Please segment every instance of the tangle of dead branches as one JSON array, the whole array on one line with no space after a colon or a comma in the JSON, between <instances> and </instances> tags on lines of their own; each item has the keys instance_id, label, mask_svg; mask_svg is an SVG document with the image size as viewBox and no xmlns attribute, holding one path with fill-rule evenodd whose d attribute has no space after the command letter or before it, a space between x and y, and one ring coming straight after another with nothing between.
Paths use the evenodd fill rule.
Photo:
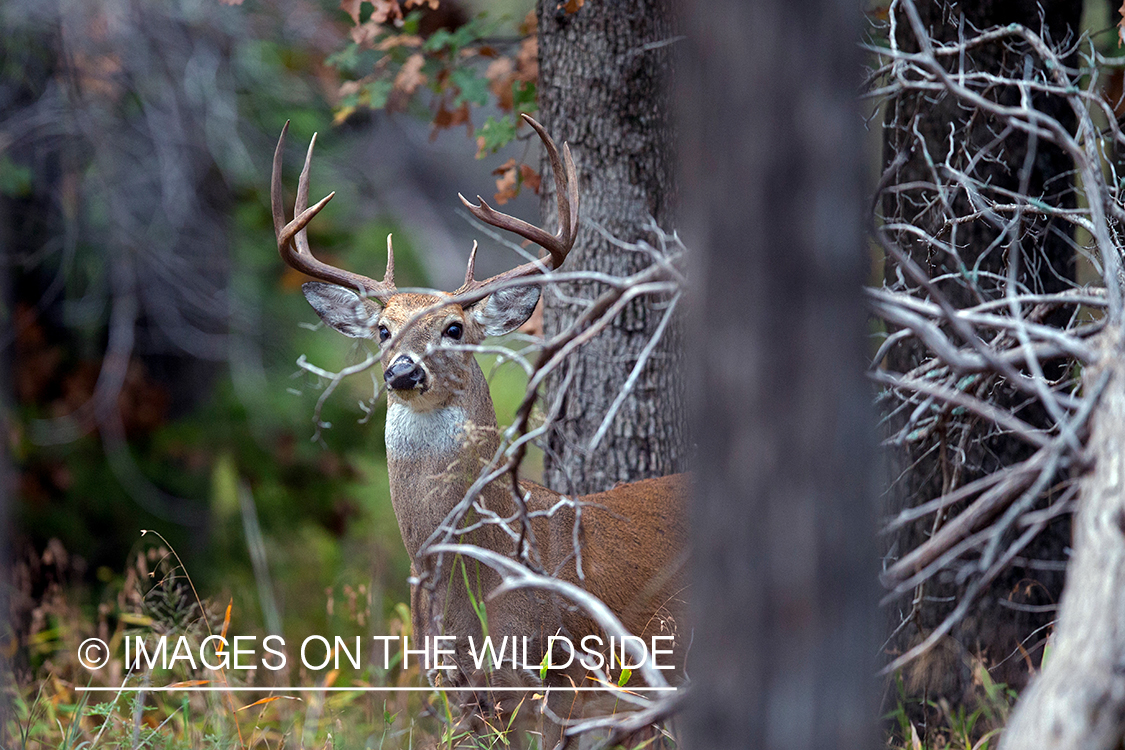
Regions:
<instances>
[{"instance_id":1,"label":"tangle of dead branches","mask_svg":"<svg viewBox=\"0 0 1125 750\"><path fill-rule=\"evenodd\" d=\"M1119 329L1122 317L1122 220L1118 152L1125 144L1113 106L1102 94L1104 72L1125 63L1099 55L1088 38L1052 43L1046 34L1015 24L980 31L962 26L955 41L940 42L926 29L912 0L892 3L887 40L868 47L878 62L868 79L866 97L887 108L912 96L920 108L943 107L956 113L976 137L952 127L940 138L927 137L907 108L891 109L883 127L899 130L898 149L885 155L885 170L875 193L873 235L892 270L882 287L867 289L870 308L887 332L871 363L870 376L878 387L888 446L910 446L912 456L941 456L941 489L915 498L883 525L886 533L924 521L930 530L913 549L894 550L883 568L886 602L919 602L929 581L954 580L965 586L959 601L940 625L886 667L894 671L931 647L965 617L981 593L1056 516L1074 511L1078 485L1074 478L1085 469L1090 421L1107 380L1088 375L1105 350L1099 339ZM1051 264L1041 250L1049 233L1067 240L1097 280L1085 284L1060 274L1044 285L1042 270ZM1039 151L1050 143L1074 163L1074 171L1051 178L1065 189L1031 190L1028 176ZM973 67L971 58L986 46L1001 50L1020 72L1012 75ZM997 436L1024 444L1017 460L1004 462L981 447ZM987 180L982 166L1007 162L1020 177L1017 190ZM924 159L926 179L903 184L896 177L907 159ZM994 238L987 247L972 246L981 234L966 230L969 224L984 222ZM907 222L882 207L910 202L910 214L924 219ZM1040 105L1047 97L1066 103L1061 117L1047 113ZM1014 134L1027 146L1023 155L1008 148ZM1064 199L1073 186L1081 200Z\"/></svg>"}]
</instances>

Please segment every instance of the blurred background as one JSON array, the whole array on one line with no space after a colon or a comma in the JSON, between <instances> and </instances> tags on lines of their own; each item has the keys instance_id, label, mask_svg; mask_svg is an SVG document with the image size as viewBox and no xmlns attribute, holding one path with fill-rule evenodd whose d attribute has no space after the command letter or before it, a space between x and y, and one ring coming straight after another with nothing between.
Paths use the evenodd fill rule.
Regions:
<instances>
[{"instance_id":1,"label":"blurred background","mask_svg":"<svg viewBox=\"0 0 1125 750\"><path fill-rule=\"evenodd\" d=\"M4 555L12 560L11 627L1 638L22 685L51 674L74 679L73 651L81 635L120 633L122 617L146 619L144 578L174 551L201 597L225 608L237 633L279 632L296 641L310 633L385 633L406 611L408 565L388 497L381 410L367 419L357 403L373 398L372 379L352 377L326 403L321 417L332 425L317 436L312 414L325 384L296 365L299 355L330 371L364 359L362 347L322 328L298 290L302 279L279 260L269 210L269 166L282 124L292 121L285 165L289 208L308 139L319 130L311 192L337 196L309 229L313 249L330 263L381 276L388 232L394 232L399 286L457 287L474 237L482 240L481 267L490 274L518 260L465 221L456 192L493 198L505 160L538 162L538 148L521 139L479 141L482 124L516 116L512 104L490 96L486 65L516 56L527 37L531 1L406 3L399 18L379 18L383 4L301 0L222 2L215 0L10 0L0 5L0 296L5 493L2 511ZM497 370L493 381L503 421L522 395L523 373L514 367ZM506 210L534 219L537 196L509 184ZM385 75L363 79L380 58ZM424 54L425 68L404 64Z\"/></svg>"}]
</instances>

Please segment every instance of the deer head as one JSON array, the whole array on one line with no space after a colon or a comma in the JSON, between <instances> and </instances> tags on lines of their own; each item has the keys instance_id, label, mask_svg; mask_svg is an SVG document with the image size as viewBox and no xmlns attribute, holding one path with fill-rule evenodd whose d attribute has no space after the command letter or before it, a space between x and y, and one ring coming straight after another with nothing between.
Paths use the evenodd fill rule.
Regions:
<instances>
[{"instance_id":1,"label":"deer head","mask_svg":"<svg viewBox=\"0 0 1125 750\"><path fill-rule=\"evenodd\" d=\"M539 286L520 281L559 268L574 244L578 225L577 175L568 145L564 144L561 154L538 121L523 115L545 144L555 177L560 229L556 235L509 215L497 212L479 197L476 206L459 195L463 203L479 220L534 242L546 250L548 255L482 281L474 278L476 243L470 253L464 285L453 292L432 294L399 293L395 287L393 245L388 235L388 259L382 281L324 264L312 255L307 241L307 225L335 193L308 207L308 174L315 142L314 134L299 181L293 219L286 223L282 199L282 159L288 124L283 129L273 160L271 204L279 251L286 264L321 281L305 283L302 288L308 302L327 325L349 337L375 339L380 343L387 392L421 410L431 409L448 403L465 387L458 377L471 354L465 346L515 330L531 316L540 295Z\"/></svg>"}]
</instances>

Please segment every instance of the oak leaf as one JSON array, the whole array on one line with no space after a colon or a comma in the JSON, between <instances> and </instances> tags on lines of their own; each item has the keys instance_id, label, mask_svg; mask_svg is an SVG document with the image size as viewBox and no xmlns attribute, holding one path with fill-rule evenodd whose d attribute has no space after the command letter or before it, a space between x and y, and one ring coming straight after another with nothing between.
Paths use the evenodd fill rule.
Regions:
<instances>
[{"instance_id":1,"label":"oak leaf","mask_svg":"<svg viewBox=\"0 0 1125 750\"><path fill-rule=\"evenodd\" d=\"M541 183L541 175L530 166L526 164L520 164L520 172L521 182L529 187L534 192L538 195Z\"/></svg>"},{"instance_id":2,"label":"oak leaf","mask_svg":"<svg viewBox=\"0 0 1125 750\"><path fill-rule=\"evenodd\" d=\"M410 56L402 66L394 81L394 89L407 96L412 95L417 88L428 80L422 69L426 58L420 53L415 53Z\"/></svg>"},{"instance_id":3,"label":"oak leaf","mask_svg":"<svg viewBox=\"0 0 1125 750\"><path fill-rule=\"evenodd\" d=\"M354 24L358 26L360 23L360 9L362 4L362 0L341 0L340 8L350 16L353 20Z\"/></svg>"},{"instance_id":4,"label":"oak leaf","mask_svg":"<svg viewBox=\"0 0 1125 750\"><path fill-rule=\"evenodd\" d=\"M513 105L512 83L515 79L515 62L509 57L500 57L489 64L485 72L485 77L489 82L489 88L497 100L497 104L502 111L510 112Z\"/></svg>"},{"instance_id":5,"label":"oak leaf","mask_svg":"<svg viewBox=\"0 0 1125 750\"><path fill-rule=\"evenodd\" d=\"M516 58L516 72L518 80L526 82L536 82L539 74L538 63L538 44L537 35L533 33L521 42Z\"/></svg>"},{"instance_id":6,"label":"oak leaf","mask_svg":"<svg viewBox=\"0 0 1125 750\"><path fill-rule=\"evenodd\" d=\"M363 46L372 43L382 31L381 25L369 20L352 28L349 32L349 36L355 44Z\"/></svg>"},{"instance_id":7,"label":"oak leaf","mask_svg":"<svg viewBox=\"0 0 1125 750\"><path fill-rule=\"evenodd\" d=\"M494 196L495 202L499 205L503 205L518 195L518 176L514 159L509 159L506 163L492 173L501 175L496 181L496 192Z\"/></svg>"},{"instance_id":8,"label":"oak leaf","mask_svg":"<svg viewBox=\"0 0 1125 750\"><path fill-rule=\"evenodd\" d=\"M397 0L368 0L372 1L374 8L370 20L376 23L386 23L391 20L402 20L402 12Z\"/></svg>"}]
</instances>

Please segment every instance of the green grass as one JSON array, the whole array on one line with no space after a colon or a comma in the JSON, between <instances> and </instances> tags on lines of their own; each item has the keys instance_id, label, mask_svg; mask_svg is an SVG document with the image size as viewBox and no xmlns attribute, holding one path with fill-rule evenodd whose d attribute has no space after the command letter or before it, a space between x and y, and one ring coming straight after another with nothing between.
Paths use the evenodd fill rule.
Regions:
<instances>
[{"instance_id":1,"label":"green grass","mask_svg":"<svg viewBox=\"0 0 1125 750\"><path fill-rule=\"evenodd\" d=\"M971 697L963 704L954 706L944 699L935 701L922 697L908 696L901 674L896 674L893 681L898 695L895 708L884 717L890 727L886 743L887 750L989 750L998 747L1001 734L1017 698L1017 693L1003 684L993 682L986 667L978 660L973 665L973 689Z\"/></svg>"},{"instance_id":2,"label":"green grass","mask_svg":"<svg viewBox=\"0 0 1125 750\"><path fill-rule=\"evenodd\" d=\"M286 638L291 667L288 672L193 669L185 663L123 675L122 639L126 636L189 638L194 654L207 635L251 635L239 626L250 620L230 600L226 605L201 599L174 551L159 540L138 552L123 577L114 608L101 607L95 620L62 589L40 604L44 627L29 641L38 645L19 654L26 666L0 680L0 699L9 705L8 722L0 728L0 746L8 750L103 750L132 749L173 750L235 748L325 748L504 747L511 743L510 728L487 726L473 734L458 720L457 711L440 692L382 693L345 692L288 694L271 692L270 684L287 684L348 687L426 685L415 660L406 670L396 661L389 670L363 664L356 670L344 659L340 667L309 674L298 666L292 640ZM358 611L378 606L351 590L351 596L337 592L325 632L335 635L369 634L374 617ZM108 641L115 656L105 668L91 673L76 660L80 642L95 635ZM410 635L409 607L400 601L378 626L388 635ZM150 692L135 688L166 686L258 686L259 692ZM105 692L83 692L82 687L112 688Z\"/></svg>"}]
</instances>

